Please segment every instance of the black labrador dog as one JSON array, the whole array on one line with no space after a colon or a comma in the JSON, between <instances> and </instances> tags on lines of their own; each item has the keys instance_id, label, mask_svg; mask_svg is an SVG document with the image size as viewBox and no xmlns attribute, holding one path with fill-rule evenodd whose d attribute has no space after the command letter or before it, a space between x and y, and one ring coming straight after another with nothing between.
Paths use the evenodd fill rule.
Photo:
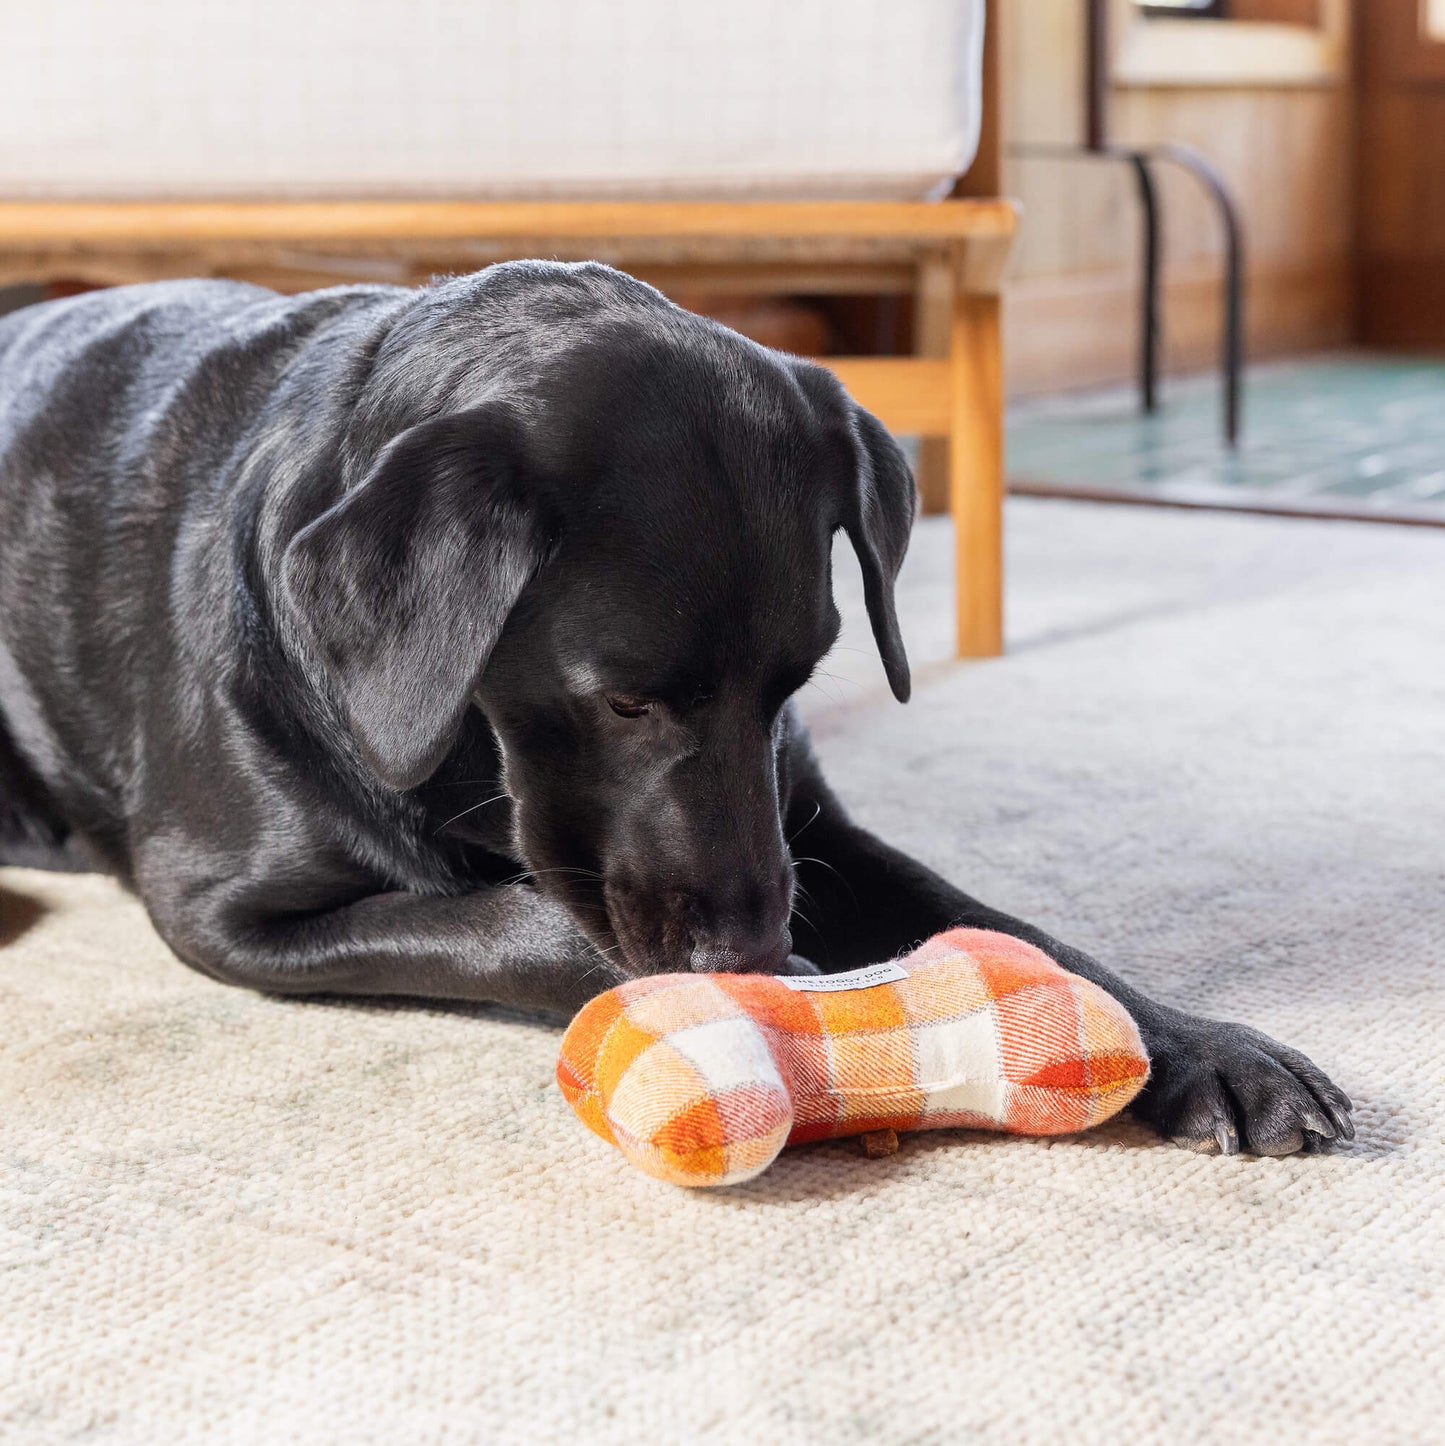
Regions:
<instances>
[{"instance_id":1,"label":"black labrador dog","mask_svg":"<svg viewBox=\"0 0 1445 1446\"><path fill-rule=\"evenodd\" d=\"M107 868L136 890L179 957L217 979L287 994L407 995L565 1009L630 975L667 969L829 972L891 957L955 923L1014 933L1110 991L1135 1014L1154 1064L1136 1114L1196 1149L1282 1154L1352 1134L1349 1101L1308 1059L1249 1028L1196 1018L1149 1000L1080 951L983 905L855 825L827 786L790 701L838 635L829 564L834 533L847 532L862 568L869 618L894 694L906 701L910 679L891 594L915 513L914 483L898 447L826 370L755 345L606 266L512 263L417 290L354 285L287 299L251 285L206 281L121 288L22 310L0 322L0 861Z\"/></svg>"}]
</instances>

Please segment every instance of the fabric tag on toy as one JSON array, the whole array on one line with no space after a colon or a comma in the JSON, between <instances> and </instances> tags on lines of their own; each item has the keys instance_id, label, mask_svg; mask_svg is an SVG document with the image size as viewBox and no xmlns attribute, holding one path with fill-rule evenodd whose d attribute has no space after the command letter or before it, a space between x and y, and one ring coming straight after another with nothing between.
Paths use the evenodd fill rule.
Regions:
<instances>
[{"instance_id":1,"label":"fabric tag on toy","mask_svg":"<svg viewBox=\"0 0 1445 1446\"><path fill-rule=\"evenodd\" d=\"M866 966L843 973L813 976L800 975L776 976L789 989L810 992L828 992L864 989L908 978L908 972L895 962L884 962Z\"/></svg>"}]
</instances>

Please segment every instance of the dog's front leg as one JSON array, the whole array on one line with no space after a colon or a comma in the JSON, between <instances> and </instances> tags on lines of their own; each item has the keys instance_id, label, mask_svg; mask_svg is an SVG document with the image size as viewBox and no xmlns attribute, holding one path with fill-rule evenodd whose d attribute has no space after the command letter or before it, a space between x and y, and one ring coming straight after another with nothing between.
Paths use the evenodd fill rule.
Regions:
<instances>
[{"instance_id":1,"label":"dog's front leg","mask_svg":"<svg viewBox=\"0 0 1445 1446\"><path fill-rule=\"evenodd\" d=\"M161 890L142 890L158 929L181 958L202 972L227 982L281 994L388 995L487 1002L569 1012L624 978L622 971L591 945L563 908L524 885L496 886L449 898L398 892L377 893L331 907L292 903L282 911L256 905L258 896L280 900L295 892L295 883L235 891L211 890L202 895L175 888L172 880Z\"/></svg>"},{"instance_id":2,"label":"dog's front leg","mask_svg":"<svg viewBox=\"0 0 1445 1446\"><path fill-rule=\"evenodd\" d=\"M1319 1143L1354 1137L1350 1100L1305 1056L1244 1025L1206 1019L1157 1003L1079 950L966 895L924 866L852 823L825 783L809 755L795 782L786 822L800 887L793 927L797 949L829 972L899 955L934 933L957 925L996 930L1031 942L1065 968L1100 985L1132 1012L1153 1062L1150 1082L1132 1107L1133 1113L1179 1144L1203 1152L1232 1154L1243 1148L1262 1155L1285 1155Z\"/></svg>"}]
</instances>

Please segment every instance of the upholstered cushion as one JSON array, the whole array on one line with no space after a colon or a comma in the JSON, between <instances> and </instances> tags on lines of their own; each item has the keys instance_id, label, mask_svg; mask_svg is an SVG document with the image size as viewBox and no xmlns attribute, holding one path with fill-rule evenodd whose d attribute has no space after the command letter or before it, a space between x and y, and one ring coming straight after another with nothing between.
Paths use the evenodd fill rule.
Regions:
<instances>
[{"instance_id":1,"label":"upholstered cushion","mask_svg":"<svg viewBox=\"0 0 1445 1446\"><path fill-rule=\"evenodd\" d=\"M0 193L10 197L429 195L472 196L758 196L921 197L941 190L971 162L977 142L983 0L597 0L256 0L222 6L185 0L50 0L10 7L0 53Z\"/></svg>"}]
</instances>

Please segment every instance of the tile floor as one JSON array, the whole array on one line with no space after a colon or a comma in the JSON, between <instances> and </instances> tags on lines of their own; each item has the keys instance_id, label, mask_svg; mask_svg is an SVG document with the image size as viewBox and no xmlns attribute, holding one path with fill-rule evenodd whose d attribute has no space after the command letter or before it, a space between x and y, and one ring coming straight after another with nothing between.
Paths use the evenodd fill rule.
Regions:
<instances>
[{"instance_id":1,"label":"tile floor","mask_svg":"<svg viewBox=\"0 0 1445 1446\"><path fill-rule=\"evenodd\" d=\"M1445 523L1445 358L1351 352L1263 364L1250 368L1245 381L1243 439L1235 454L1221 443L1219 383L1211 376L1170 379L1163 385L1162 406L1153 416L1141 415L1132 386L1030 400L1013 405L1008 416L1008 466L1018 490L1041 492L1084 490L1179 503Z\"/></svg>"}]
</instances>

